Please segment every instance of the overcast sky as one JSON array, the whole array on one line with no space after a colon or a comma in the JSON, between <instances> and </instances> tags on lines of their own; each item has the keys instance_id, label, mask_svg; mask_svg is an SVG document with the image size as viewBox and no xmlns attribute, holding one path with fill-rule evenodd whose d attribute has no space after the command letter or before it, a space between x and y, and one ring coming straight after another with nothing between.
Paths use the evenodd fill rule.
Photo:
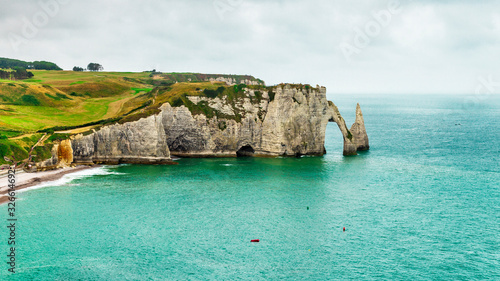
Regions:
<instances>
[{"instance_id":1,"label":"overcast sky","mask_svg":"<svg viewBox=\"0 0 500 281\"><path fill-rule=\"evenodd\" d=\"M472 93L476 88L480 77L500 82L500 1L431 0L348 0L339 1L329 0L289 1L271 0L194 0L173 1L145 0L141 1L51 0L3 0L0 15L0 56L32 61L37 60L53 61L66 70L76 66L85 66L90 62L101 63L107 71L141 71L154 69L164 72L186 72L250 74L262 79L269 85L282 82L318 84L326 86L329 93Z\"/></svg>"}]
</instances>

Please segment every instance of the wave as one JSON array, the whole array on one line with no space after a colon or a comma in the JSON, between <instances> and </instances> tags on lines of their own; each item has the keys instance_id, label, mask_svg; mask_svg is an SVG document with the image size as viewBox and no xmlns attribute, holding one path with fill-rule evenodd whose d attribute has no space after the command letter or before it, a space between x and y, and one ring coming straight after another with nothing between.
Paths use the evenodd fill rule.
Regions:
<instances>
[{"instance_id":1,"label":"wave","mask_svg":"<svg viewBox=\"0 0 500 281\"><path fill-rule=\"evenodd\" d=\"M43 182L37 185L23 189L19 190L19 193L31 190L34 190L50 186L52 187L55 186L69 185L73 180L80 179L88 177L96 176L115 175L122 175L126 173L110 171L110 167L104 166L102 167L92 168L64 175L59 179L52 181Z\"/></svg>"}]
</instances>

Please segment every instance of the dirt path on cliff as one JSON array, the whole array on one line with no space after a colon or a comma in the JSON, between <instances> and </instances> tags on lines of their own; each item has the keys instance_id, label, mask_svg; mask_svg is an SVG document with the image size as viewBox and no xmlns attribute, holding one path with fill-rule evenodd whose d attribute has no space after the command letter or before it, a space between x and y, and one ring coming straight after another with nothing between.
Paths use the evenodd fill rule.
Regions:
<instances>
[{"instance_id":1,"label":"dirt path on cliff","mask_svg":"<svg viewBox=\"0 0 500 281\"><path fill-rule=\"evenodd\" d=\"M120 112L122 109L124 104L135 97L136 96L130 96L111 103L109 104L107 113L103 116L103 119L107 119L109 118L116 117Z\"/></svg>"}]
</instances>

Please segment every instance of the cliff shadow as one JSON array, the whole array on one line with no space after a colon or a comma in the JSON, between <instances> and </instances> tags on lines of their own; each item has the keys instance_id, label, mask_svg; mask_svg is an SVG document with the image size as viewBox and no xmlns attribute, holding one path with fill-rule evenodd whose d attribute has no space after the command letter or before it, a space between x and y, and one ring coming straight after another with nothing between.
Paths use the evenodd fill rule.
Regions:
<instances>
[{"instance_id":1,"label":"cliff shadow","mask_svg":"<svg viewBox=\"0 0 500 281\"><path fill-rule=\"evenodd\" d=\"M237 156L238 157L252 157L254 155L255 151L252 146L248 145L242 147L236 152Z\"/></svg>"}]
</instances>

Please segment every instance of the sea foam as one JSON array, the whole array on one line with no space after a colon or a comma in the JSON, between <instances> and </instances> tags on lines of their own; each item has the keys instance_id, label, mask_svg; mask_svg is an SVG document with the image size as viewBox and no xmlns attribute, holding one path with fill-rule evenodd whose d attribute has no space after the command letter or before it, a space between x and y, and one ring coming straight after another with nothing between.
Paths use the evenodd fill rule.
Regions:
<instances>
[{"instance_id":1,"label":"sea foam","mask_svg":"<svg viewBox=\"0 0 500 281\"><path fill-rule=\"evenodd\" d=\"M103 166L101 167L93 168L80 171L63 175L60 179L52 181L44 182L34 186L19 190L18 193L23 192L31 190L34 190L50 186L54 186L69 185L73 180L80 179L88 177L96 176L113 175L120 175L125 173L122 173L111 171L109 166Z\"/></svg>"}]
</instances>

